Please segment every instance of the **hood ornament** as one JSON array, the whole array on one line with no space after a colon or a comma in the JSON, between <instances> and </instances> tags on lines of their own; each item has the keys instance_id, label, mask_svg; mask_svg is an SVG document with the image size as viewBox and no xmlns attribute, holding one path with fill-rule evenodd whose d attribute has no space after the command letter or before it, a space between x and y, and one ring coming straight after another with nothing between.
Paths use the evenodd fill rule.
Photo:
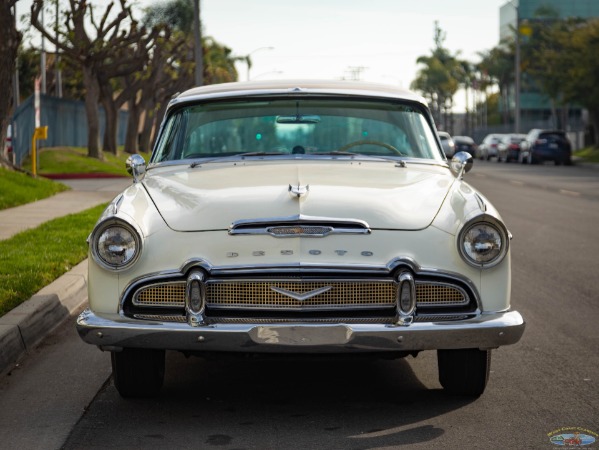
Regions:
<instances>
[{"instance_id":1,"label":"hood ornament","mask_svg":"<svg viewBox=\"0 0 599 450\"><path fill-rule=\"evenodd\" d=\"M295 198L299 198L308 194L309 190L309 185L302 186L298 184L297 186L293 186L290 184L288 188L288 191L291 196Z\"/></svg>"}]
</instances>

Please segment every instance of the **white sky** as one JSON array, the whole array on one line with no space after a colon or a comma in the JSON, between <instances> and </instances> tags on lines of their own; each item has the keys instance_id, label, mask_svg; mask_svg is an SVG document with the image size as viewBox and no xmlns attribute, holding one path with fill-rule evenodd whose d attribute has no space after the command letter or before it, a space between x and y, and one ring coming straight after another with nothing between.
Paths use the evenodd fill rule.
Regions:
<instances>
[{"instance_id":1,"label":"white sky","mask_svg":"<svg viewBox=\"0 0 599 450\"><path fill-rule=\"evenodd\" d=\"M461 57L475 62L479 60L477 53L495 47L499 38L499 9L507 0L201 0L203 33L232 49L235 56L251 55L253 65L250 74L250 79L321 78L328 79L351 78L350 67L362 67L359 79L408 87L418 71L416 60L420 55L429 55L433 46L434 22L438 21L440 27L446 34L444 45L454 54L459 51ZM240 80L247 79L247 66L241 62L237 65ZM20 15L29 9L30 0L17 2ZM141 6L151 4L153 0L135 0L135 4ZM109 2L97 0L98 5Z\"/></svg>"},{"instance_id":2,"label":"white sky","mask_svg":"<svg viewBox=\"0 0 599 450\"><path fill-rule=\"evenodd\" d=\"M459 52L463 58L478 62L477 52L487 50L497 45L499 38L499 8L507 0L251 0L201 0L203 29L205 34L230 47L236 55L246 55L259 48L273 47L272 51L264 48L252 54L251 78L261 79L276 78L336 78L349 77L348 67L364 67L360 78L364 80L399 85L408 88L417 73L416 59L422 55L428 55L433 47L434 22L438 20L440 28L446 32L445 46L453 53ZM240 79L246 79L246 65L238 64Z\"/></svg>"}]
</instances>

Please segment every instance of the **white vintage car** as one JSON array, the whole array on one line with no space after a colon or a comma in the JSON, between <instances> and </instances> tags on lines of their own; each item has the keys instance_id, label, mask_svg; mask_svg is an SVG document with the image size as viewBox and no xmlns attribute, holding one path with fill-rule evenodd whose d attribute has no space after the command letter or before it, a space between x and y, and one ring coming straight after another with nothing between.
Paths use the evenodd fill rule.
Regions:
<instances>
[{"instance_id":1,"label":"white vintage car","mask_svg":"<svg viewBox=\"0 0 599 450\"><path fill-rule=\"evenodd\" d=\"M427 350L437 350L440 384L450 393L474 396L482 395L489 377L491 349L518 342L526 326L520 314L510 308L510 233L489 201L461 179L473 164L470 154L460 152L447 162L427 106L419 96L388 86L347 82L303 81L231 83L192 89L171 100L148 166L138 154L127 161L135 182L108 206L89 237L89 308L78 317L77 328L82 340L111 352L115 386L123 397L157 395L163 383L166 349L200 356L216 352L264 354L314 354L403 357Z\"/></svg>"}]
</instances>

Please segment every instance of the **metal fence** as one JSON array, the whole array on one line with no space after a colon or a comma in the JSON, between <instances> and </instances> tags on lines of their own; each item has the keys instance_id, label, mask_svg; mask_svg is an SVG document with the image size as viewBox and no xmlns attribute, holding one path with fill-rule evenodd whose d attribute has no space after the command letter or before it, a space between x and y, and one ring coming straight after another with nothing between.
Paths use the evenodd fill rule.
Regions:
<instances>
[{"instance_id":1,"label":"metal fence","mask_svg":"<svg viewBox=\"0 0 599 450\"><path fill-rule=\"evenodd\" d=\"M85 107L83 102L54 97L41 94L40 99L40 126L48 126L48 139L38 142L38 148L64 146L87 147L88 134L87 129L87 121ZM35 127L35 116L34 97L31 96L17 107L12 120L12 139L14 164L19 168L25 157L30 154L32 137ZM122 110L119 114L117 138L117 145L124 145L126 132L126 126L128 113ZM102 137L105 127L105 120L104 109L99 105L100 135Z\"/></svg>"}]
</instances>

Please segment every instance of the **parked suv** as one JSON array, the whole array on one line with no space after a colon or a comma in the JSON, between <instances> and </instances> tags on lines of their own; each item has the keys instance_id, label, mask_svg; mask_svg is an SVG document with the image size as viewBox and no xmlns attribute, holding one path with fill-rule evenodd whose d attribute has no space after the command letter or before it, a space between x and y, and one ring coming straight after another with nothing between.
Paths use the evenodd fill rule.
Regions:
<instances>
[{"instance_id":1,"label":"parked suv","mask_svg":"<svg viewBox=\"0 0 599 450\"><path fill-rule=\"evenodd\" d=\"M572 165L571 154L571 145L564 130L552 130L532 129L527 135L525 140L521 146L522 149L519 156L519 162L523 163L536 164L546 161L552 161L557 165L563 164L568 165Z\"/></svg>"}]
</instances>

